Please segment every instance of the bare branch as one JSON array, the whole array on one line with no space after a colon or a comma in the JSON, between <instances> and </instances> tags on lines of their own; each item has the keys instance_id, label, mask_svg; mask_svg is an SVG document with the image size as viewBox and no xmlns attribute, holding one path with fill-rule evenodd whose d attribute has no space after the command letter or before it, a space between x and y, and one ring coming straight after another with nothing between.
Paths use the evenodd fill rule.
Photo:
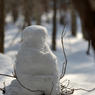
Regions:
<instances>
[{"instance_id":1,"label":"bare branch","mask_svg":"<svg viewBox=\"0 0 95 95\"><path fill-rule=\"evenodd\" d=\"M23 85L22 84L19 80L16 74L16 70L14 68L15 77L20 85L24 88L31 92L42 92L43 94L41 95L45 95L45 92L41 90L32 90L28 88Z\"/></svg>"},{"instance_id":2,"label":"bare branch","mask_svg":"<svg viewBox=\"0 0 95 95\"><path fill-rule=\"evenodd\" d=\"M31 90L28 88L22 85L20 81L18 79L16 75L16 72L14 68L15 76L13 76L5 74L0 74L1 76L5 76L13 78L16 78L19 84L24 88L32 92L42 92L43 94L41 95L45 95L45 92L41 90ZM4 88L0 88L1 92L2 90L4 94L5 90ZM4 83L4 85L5 85L5 84Z\"/></svg>"},{"instance_id":3,"label":"bare branch","mask_svg":"<svg viewBox=\"0 0 95 95\"><path fill-rule=\"evenodd\" d=\"M66 79L59 84L62 84L66 81L68 80Z\"/></svg>"},{"instance_id":4,"label":"bare branch","mask_svg":"<svg viewBox=\"0 0 95 95\"><path fill-rule=\"evenodd\" d=\"M5 82L3 82L4 86L4 88L0 88L0 89L3 93L4 95L6 91L5 88Z\"/></svg>"},{"instance_id":5,"label":"bare branch","mask_svg":"<svg viewBox=\"0 0 95 95\"><path fill-rule=\"evenodd\" d=\"M61 40L63 51L63 53L65 57L65 62L63 64L62 69L62 73L60 77L61 80L64 76L66 72L67 60L67 58L65 52L63 41L63 38L66 33L66 31L64 32L65 27L66 23L63 28L63 30L61 36ZM63 33L64 33L64 34L63 35Z\"/></svg>"},{"instance_id":6,"label":"bare branch","mask_svg":"<svg viewBox=\"0 0 95 95\"><path fill-rule=\"evenodd\" d=\"M54 83L52 81L52 87L51 91L49 95L51 95L52 92L54 87Z\"/></svg>"},{"instance_id":7,"label":"bare branch","mask_svg":"<svg viewBox=\"0 0 95 95\"><path fill-rule=\"evenodd\" d=\"M89 92L91 92L95 90L95 88L91 89L92 90L88 90L81 88L77 88L79 89L73 89L76 90L81 90Z\"/></svg>"},{"instance_id":8,"label":"bare branch","mask_svg":"<svg viewBox=\"0 0 95 95\"><path fill-rule=\"evenodd\" d=\"M70 80L68 80L68 84L67 84L66 88L69 86L70 82Z\"/></svg>"},{"instance_id":9,"label":"bare branch","mask_svg":"<svg viewBox=\"0 0 95 95\"><path fill-rule=\"evenodd\" d=\"M5 76L15 78L15 77L10 75L4 74L0 74L1 76Z\"/></svg>"}]
</instances>

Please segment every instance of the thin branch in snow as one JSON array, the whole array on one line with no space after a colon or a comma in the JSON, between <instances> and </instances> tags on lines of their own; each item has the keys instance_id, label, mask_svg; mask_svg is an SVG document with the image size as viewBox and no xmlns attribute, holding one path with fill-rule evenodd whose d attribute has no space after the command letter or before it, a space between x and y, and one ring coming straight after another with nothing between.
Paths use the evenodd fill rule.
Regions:
<instances>
[{"instance_id":1,"label":"thin branch in snow","mask_svg":"<svg viewBox=\"0 0 95 95\"><path fill-rule=\"evenodd\" d=\"M5 76L15 78L15 77L10 75L4 74L0 74L1 76Z\"/></svg>"},{"instance_id":2,"label":"thin branch in snow","mask_svg":"<svg viewBox=\"0 0 95 95\"><path fill-rule=\"evenodd\" d=\"M89 92L91 92L95 90L95 88L91 89L92 90L88 90L81 88L77 88L79 89L73 89L76 90L81 90Z\"/></svg>"},{"instance_id":3,"label":"thin branch in snow","mask_svg":"<svg viewBox=\"0 0 95 95\"><path fill-rule=\"evenodd\" d=\"M51 95L52 92L54 87L54 83L52 81L52 87L51 91L49 95Z\"/></svg>"},{"instance_id":4,"label":"thin branch in snow","mask_svg":"<svg viewBox=\"0 0 95 95\"><path fill-rule=\"evenodd\" d=\"M4 95L6 91L5 88L5 82L3 82L4 86L4 88L0 88L0 89L3 93Z\"/></svg>"},{"instance_id":5,"label":"thin branch in snow","mask_svg":"<svg viewBox=\"0 0 95 95\"><path fill-rule=\"evenodd\" d=\"M65 62L63 64L62 69L62 73L60 77L61 80L64 76L66 72L67 61L67 57L66 56L64 47L63 38L66 33L66 31L64 32L65 27L66 23L63 28L63 30L61 36L61 40L63 51L63 53L65 57Z\"/></svg>"},{"instance_id":6,"label":"thin branch in snow","mask_svg":"<svg viewBox=\"0 0 95 95\"><path fill-rule=\"evenodd\" d=\"M68 84L67 84L66 88L69 86L70 82L70 80L68 80Z\"/></svg>"},{"instance_id":7,"label":"thin branch in snow","mask_svg":"<svg viewBox=\"0 0 95 95\"><path fill-rule=\"evenodd\" d=\"M0 90L4 93L5 93L5 89L4 88L0 88Z\"/></svg>"},{"instance_id":8,"label":"thin branch in snow","mask_svg":"<svg viewBox=\"0 0 95 95\"><path fill-rule=\"evenodd\" d=\"M62 84L66 81L68 80L66 79L59 84Z\"/></svg>"},{"instance_id":9,"label":"thin branch in snow","mask_svg":"<svg viewBox=\"0 0 95 95\"><path fill-rule=\"evenodd\" d=\"M43 94L41 95L45 95L45 92L41 90L32 90L28 88L23 85L22 84L19 80L16 74L16 70L14 68L15 77L20 85L24 88L31 92L42 92Z\"/></svg>"},{"instance_id":10,"label":"thin branch in snow","mask_svg":"<svg viewBox=\"0 0 95 95\"><path fill-rule=\"evenodd\" d=\"M31 90L23 85L21 83L18 79L16 75L16 72L14 68L15 76L13 76L5 74L0 74L1 76L5 76L13 78L16 78L18 82L21 86L29 91L34 92L42 92L43 94L41 95L45 95L45 92L41 90ZM5 92L5 86L4 88L0 88L1 92L2 90L4 94ZM3 84L5 85L4 82Z\"/></svg>"}]
</instances>

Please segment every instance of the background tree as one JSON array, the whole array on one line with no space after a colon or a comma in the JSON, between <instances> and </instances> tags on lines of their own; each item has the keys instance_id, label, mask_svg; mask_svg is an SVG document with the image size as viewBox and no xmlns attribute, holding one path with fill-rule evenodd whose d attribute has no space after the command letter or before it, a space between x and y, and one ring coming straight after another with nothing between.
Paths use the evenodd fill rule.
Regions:
<instances>
[{"instance_id":1,"label":"background tree","mask_svg":"<svg viewBox=\"0 0 95 95\"><path fill-rule=\"evenodd\" d=\"M50 0L41 0L42 8L43 12L45 12L46 20L47 23L51 22L50 21L48 14L50 9L49 2L50 4Z\"/></svg>"},{"instance_id":2,"label":"background tree","mask_svg":"<svg viewBox=\"0 0 95 95\"><path fill-rule=\"evenodd\" d=\"M0 0L0 52L3 53L4 53L4 0Z\"/></svg>"},{"instance_id":3,"label":"background tree","mask_svg":"<svg viewBox=\"0 0 95 95\"><path fill-rule=\"evenodd\" d=\"M77 29L76 16L76 12L74 7L71 1L71 32L73 36L76 36Z\"/></svg>"},{"instance_id":4,"label":"background tree","mask_svg":"<svg viewBox=\"0 0 95 95\"><path fill-rule=\"evenodd\" d=\"M93 6L94 3L95 5L95 0L93 0L93 1L92 5L90 2L92 2L92 0L72 0L75 7L80 17L83 22L83 25L85 30L88 34L90 39L91 40L94 51L95 51L95 8L94 10L95 7L91 7Z\"/></svg>"},{"instance_id":5,"label":"background tree","mask_svg":"<svg viewBox=\"0 0 95 95\"><path fill-rule=\"evenodd\" d=\"M41 0L34 0L34 5L35 3L34 10L34 14L36 22L37 25L41 25L41 13L42 15L41 10Z\"/></svg>"},{"instance_id":6,"label":"background tree","mask_svg":"<svg viewBox=\"0 0 95 95\"><path fill-rule=\"evenodd\" d=\"M60 0L59 2L60 6L59 10L60 8L60 20L59 18L60 24L65 25L63 24L67 22L65 22L66 14L66 8L67 4L66 6L66 0Z\"/></svg>"},{"instance_id":7,"label":"background tree","mask_svg":"<svg viewBox=\"0 0 95 95\"><path fill-rule=\"evenodd\" d=\"M54 50L55 52L56 48L56 6L57 0L53 0L54 3L53 8L54 12L53 17L53 26L52 39L52 50Z\"/></svg>"},{"instance_id":8,"label":"background tree","mask_svg":"<svg viewBox=\"0 0 95 95\"><path fill-rule=\"evenodd\" d=\"M11 9L13 20L14 24L17 19L19 14L18 11L19 13L18 8L18 2L16 0L12 0L11 3Z\"/></svg>"}]
</instances>

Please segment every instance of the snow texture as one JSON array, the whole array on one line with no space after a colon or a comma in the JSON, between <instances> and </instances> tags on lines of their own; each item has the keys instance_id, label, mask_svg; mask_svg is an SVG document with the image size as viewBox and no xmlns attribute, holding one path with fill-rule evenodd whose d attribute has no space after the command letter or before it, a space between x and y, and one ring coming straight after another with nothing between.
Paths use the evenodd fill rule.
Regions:
<instances>
[{"instance_id":1,"label":"snow texture","mask_svg":"<svg viewBox=\"0 0 95 95\"><path fill-rule=\"evenodd\" d=\"M23 33L22 34L23 41L20 50L18 52L17 59L15 65L16 74L20 82L26 87L32 90L40 90L44 91L46 95L49 95L51 91L51 90L53 86L53 91L52 91L51 95L57 95L61 92L60 91L59 74L57 60L56 56L53 54L48 45L46 42L46 38L48 35L46 28L41 26L36 25L32 25L24 29ZM20 86L20 84L15 80L14 79L8 87L6 87L6 93L5 95L38 95L42 94L42 92L31 92L27 90ZM54 84L54 88L53 85L53 83Z\"/></svg>"},{"instance_id":2,"label":"snow texture","mask_svg":"<svg viewBox=\"0 0 95 95\"><path fill-rule=\"evenodd\" d=\"M0 54L0 73L4 74L6 71L6 73L10 73L10 72L12 68L12 59L6 55L5 55L1 53Z\"/></svg>"}]
</instances>

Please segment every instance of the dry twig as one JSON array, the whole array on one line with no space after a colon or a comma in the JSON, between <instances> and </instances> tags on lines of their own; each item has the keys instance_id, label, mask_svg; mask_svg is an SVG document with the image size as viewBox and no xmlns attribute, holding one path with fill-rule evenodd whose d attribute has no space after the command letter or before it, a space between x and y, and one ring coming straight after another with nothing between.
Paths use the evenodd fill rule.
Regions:
<instances>
[{"instance_id":1,"label":"dry twig","mask_svg":"<svg viewBox=\"0 0 95 95\"><path fill-rule=\"evenodd\" d=\"M65 27L66 23L63 28L63 30L61 36L61 41L62 45L63 53L65 57L65 62L63 64L62 69L62 73L60 77L61 80L64 76L66 72L67 60L67 58L65 52L63 41L63 38L66 33L66 31L64 32ZM63 35L63 33L64 33L64 34Z\"/></svg>"},{"instance_id":2,"label":"dry twig","mask_svg":"<svg viewBox=\"0 0 95 95\"><path fill-rule=\"evenodd\" d=\"M51 95L52 92L54 87L54 83L52 81L52 86L51 91L49 95Z\"/></svg>"},{"instance_id":3,"label":"dry twig","mask_svg":"<svg viewBox=\"0 0 95 95\"><path fill-rule=\"evenodd\" d=\"M17 77L15 69L14 68L15 76L8 75L4 74L0 74L0 75L9 77L14 78L16 78L19 84L24 88L31 92L42 92L43 94L41 95L45 95L45 92L41 90L32 90L28 88L23 85L22 84L18 79L18 77ZM0 88L1 92L2 90L4 94L5 92L5 86L4 88Z\"/></svg>"},{"instance_id":4,"label":"dry twig","mask_svg":"<svg viewBox=\"0 0 95 95\"><path fill-rule=\"evenodd\" d=\"M92 90L88 90L81 88L77 88L79 89L73 89L76 91L77 90L81 90L89 92L91 92L95 90L95 88L91 89Z\"/></svg>"},{"instance_id":5,"label":"dry twig","mask_svg":"<svg viewBox=\"0 0 95 95\"><path fill-rule=\"evenodd\" d=\"M22 84L19 80L16 74L16 70L14 68L15 77L20 85L27 90L31 92L42 92L43 94L41 95L45 95L45 92L41 90L32 90L28 88L23 85Z\"/></svg>"},{"instance_id":6,"label":"dry twig","mask_svg":"<svg viewBox=\"0 0 95 95\"><path fill-rule=\"evenodd\" d=\"M0 74L0 75L10 77L15 78L15 77L10 75L4 74Z\"/></svg>"}]
</instances>

